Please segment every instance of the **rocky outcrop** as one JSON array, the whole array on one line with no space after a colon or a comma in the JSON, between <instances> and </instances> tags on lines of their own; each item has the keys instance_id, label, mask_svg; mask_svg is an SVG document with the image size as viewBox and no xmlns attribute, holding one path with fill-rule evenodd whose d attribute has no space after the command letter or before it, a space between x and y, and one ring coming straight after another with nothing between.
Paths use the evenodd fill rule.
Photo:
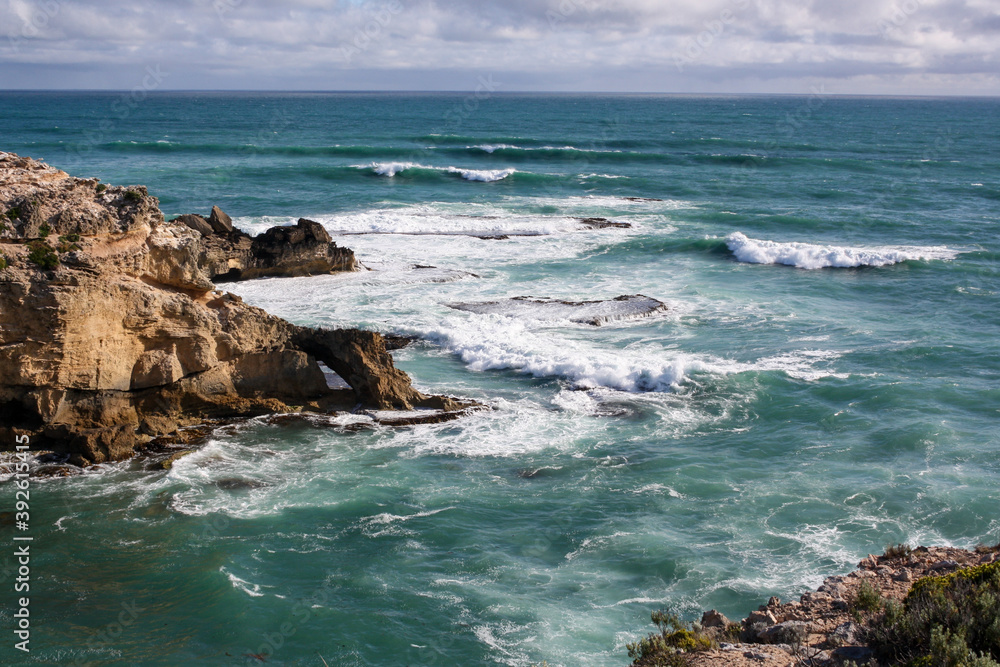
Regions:
<instances>
[{"instance_id":1,"label":"rocky outcrop","mask_svg":"<svg viewBox=\"0 0 1000 667\"><path fill-rule=\"evenodd\" d=\"M31 159L0 152L0 388L0 441L13 442L12 434L32 435L32 446L69 454L77 464L123 459L151 439L206 420L298 411L327 412L364 405L374 408L415 407L462 408L457 402L424 396L412 388L406 375L395 369L380 334L357 331L314 331L293 325L214 288L209 239L230 239L241 232L216 233L228 223L221 211L213 211L210 237L185 222L165 221L156 201L143 187L106 187L95 180L79 179ZM259 246L266 257L240 266L265 267L300 258L306 264L303 238L325 244L329 239L305 223L264 237ZM317 359L338 372L352 389L330 389ZM280 249L281 240L301 248Z\"/></svg>"},{"instance_id":2,"label":"rocky outcrop","mask_svg":"<svg viewBox=\"0 0 1000 667\"><path fill-rule=\"evenodd\" d=\"M879 556L869 555L859 563L857 569L847 574L828 577L817 590L804 593L798 599L783 603L774 596L736 625L714 610L704 613L700 624L706 634L715 640L715 646L710 650L685 653L686 664L692 667L787 667L791 666L840 667L848 663L867 664L873 653L866 644L863 624L859 623L859 593L864 586L884 599L900 602L906 597L914 582L931 575L942 575L983 564L1000 562L1000 545L969 550L947 547L894 548Z\"/></svg>"},{"instance_id":3,"label":"rocky outcrop","mask_svg":"<svg viewBox=\"0 0 1000 667\"><path fill-rule=\"evenodd\" d=\"M211 279L217 282L241 280L270 276L303 276L357 270L357 263L351 249L338 247L323 226L311 220L301 219L294 225L273 227L255 237L233 227L231 218L216 206L208 219L198 215L188 214L177 217L173 222L179 223L197 232L201 237L201 253L198 262Z\"/></svg>"}]
</instances>

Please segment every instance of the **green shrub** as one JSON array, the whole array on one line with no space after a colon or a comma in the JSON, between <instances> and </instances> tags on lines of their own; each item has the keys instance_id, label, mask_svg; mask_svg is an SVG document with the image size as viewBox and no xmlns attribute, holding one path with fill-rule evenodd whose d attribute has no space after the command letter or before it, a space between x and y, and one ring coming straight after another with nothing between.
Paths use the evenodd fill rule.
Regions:
<instances>
[{"instance_id":1,"label":"green shrub","mask_svg":"<svg viewBox=\"0 0 1000 667\"><path fill-rule=\"evenodd\" d=\"M96 193L99 194L103 193L107 188L107 185L103 184L104 183L99 183L96 187Z\"/></svg>"},{"instance_id":2,"label":"green shrub","mask_svg":"<svg viewBox=\"0 0 1000 667\"><path fill-rule=\"evenodd\" d=\"M80 249L77 243L80 239L80 235L76 233L73 233L68 235L59 236L57 249L59 253L64 253Z\"/></svg>"},{"instance_id":3,"label":"green shrub","mask_svg":"<svg viewBox=\"0 0 1000 667\"><path fill-rule=\"evenodd\" d=\"M865 636L880 663L897 665L947 667L1000 667L996 661L1000 658L1000 563L992 563L957 571L947 575L925 577L915 583L902 604L888 603L882 614L871 618L866 625Z\"/></svg>"},{"instance_id":4,"label":"green shrub","mask_svg":"<svg viewBox=\"0 0 1000 667\"><path fill-rule=\"evenodd\" d=\"M6 216L11 220L16 220L20 218L22 214L21 207L13 207L8 210Z\"/></svg>"},{"instance_id":5,"label":"green shrub","mask_svg":"<svg viewBox=\"0 0 1000 667\"><path fill-rule=\"evenodd\" d=\"M0 270L5 270L8 266L8 262L5 256L1 254L0 255Z\"/></svg>"},{"instance_id":6,"label":"green shrub","mask_svg":"<svg viewBox=\"0 0 1000 667\"><path fill-rule=\"evenodd\" d=\"M628 654L633 660L633 667L686 667L689 663L685 653L709 650L714 646L712 640L688 625L680 621L677 615L662 610L653 612L651 616L652 621L657 627L660 633L653 633L638 642L627 644Z\"/></svg>"},{"instance_id":7,"label":"green shrub","mask_svg":"<svg viewBox=\"0 0 1000 667\"><path fill-rule=\"evenodd\" d=\"M59 264L59 260L58 256L53 248L43 241L33 241L28 244L29 251L28 260L43 269L48 270L56 268Z\"/></svg>"},{"instance_id":8,"label":"green shrub","mask_svg":"<svg viewBox=\"0 0 1000 667\"><path fill-rule=\"evenodd\" d=\"M912 548L908 545L900 543L895 545L888 545L885 550L884 557L888 559L903 559L909 557L912 552Z\"/></svg>"},{"instance_id":9,"label":"green shrub","mask_svg":"<svg viewBox=\"0 0 1000 667\"><path fill-rule=\"evenodd\" d=\"M135 190L127 190L123 195L124 200L130 202L139 202L143 199L143 195L139 192Z\"/></svg>"},{"instance_id":10,"label":"green shrub","mask_svg":"<svg viewBox=\"0 0 1000 667\"><path fill-rule=\"evenodd\" d=\"M39 228L39 238L46 239L50 235L51 231L51 227L47 223L43 223Z\"/></svg>"},{"instance_id":11,"label":"green shrub","mask_svg":"<svg viewBox=\"0 0 1000 667\"><path fill-rule=\"evenodd\" d=\"M856 620L860 620L863 614L872 614L882 610L885 602L879 591L869 581L862 581L854 595L849 601L849 607Z\"/></svg>"}]
</instances>

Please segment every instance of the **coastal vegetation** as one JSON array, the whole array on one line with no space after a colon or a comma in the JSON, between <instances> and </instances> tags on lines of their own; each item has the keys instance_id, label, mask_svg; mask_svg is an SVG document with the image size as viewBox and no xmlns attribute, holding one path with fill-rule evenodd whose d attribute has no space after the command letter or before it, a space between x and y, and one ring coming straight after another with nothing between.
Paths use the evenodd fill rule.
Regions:
<instances>
[{"instance_id":1,"label":"coastal vegetation","mask_svg":"<svg viewBox=\"0 0 1000 667\"><path fill-rule=\"evenodd\" d=\"M55 268L59 265L59 258L55 250L46 241L37 240L27 243L29 251L27 258L28 260L44 270L51 270Z\"/></svg>"},{"instance_id":2,"label":"coastal vegetation","mask_svg":"<svg viewBox=\"0 0 1000 667\"><path fill-rule=\"evenodd\" d=\"M880 664L919 667L941 666L946 667L998 667L1000 656L1000 561L960 570L943 576L929 576L916 581L901 604L894 601L880 601L881 611L867 620L865 636Z\"/></svg>"},{"instance_id":3,"label":"coastal vegetation","mask_svg":"<svg viewBox=\"0 0 1000 667\"><path fill-rule=\"evenodd\" d=\"M967 551L959 549L916 547L899 544L888 547L882 556L862 559L858 570L845 576L828 577L818 591L805 593L800 600L783 604L775 597L739 623L733 623L714 610L705 613L701 622L683 622L678 615L664 611L653 612L652 619L658 630L626 646L634 667L706 667L712 665L786 667L790 656L797 667L1000 667L1000 545Z\"/></svg>"},{"instance_id":4,"label":"coastal vegetation","mask_svg":"<svg viewBox=\"0 0 1000 667\"><path fill-rule=\"evenodd\" d=\"M716 645L715 641L704 633L698 624L682 622L676 614L663 610L651 612L651 620L657 626L658 632L652 633L637 642L627 644L628 655L633 659L633 667L688 667L690 663L687 653L710 650Z\"/></svg>"}]
</instances>

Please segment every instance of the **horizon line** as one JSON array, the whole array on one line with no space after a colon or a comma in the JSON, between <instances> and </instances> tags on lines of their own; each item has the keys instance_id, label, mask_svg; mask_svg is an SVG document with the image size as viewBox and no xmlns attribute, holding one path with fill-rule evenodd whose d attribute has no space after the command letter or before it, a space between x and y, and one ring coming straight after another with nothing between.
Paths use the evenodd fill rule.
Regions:
<instances>
[{"instance_id":1,"label":"horizon line","mask_svg":"<svg viewBox=\"0 0 1000 667\"><path fill-rule=\"evenodd\" d=\"M1000 94L945 94L893 93L889 94L816 92L803 93L773 92L696 92L603 91L599 90L578 91L506 90L490 92L490 96L535 95L570 96L575 95L632 96L741 97L828 97L884 99L1000 99ZM276 94L418 94L475 94L468 89L454 90L443 89L439 90L334 89L227 89L201 88L179 89L143 91L150 96L178 93L228 94L239 93ZM133 90L110 88L79 89L43 88L0 88L0 94L23 93L92 93L129 94Z\"/></svg>"}]
</instances>

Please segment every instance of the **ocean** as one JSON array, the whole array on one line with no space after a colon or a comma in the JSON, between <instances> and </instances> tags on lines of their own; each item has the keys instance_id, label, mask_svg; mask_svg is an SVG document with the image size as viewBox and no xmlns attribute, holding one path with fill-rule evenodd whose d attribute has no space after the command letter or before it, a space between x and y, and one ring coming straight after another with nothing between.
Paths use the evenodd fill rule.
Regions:
<instances>
[{"instance_id":1,"label":"ocean","mask_svg":"<svg viewBox=\"0 0 1000 667\"><path fill-rule=\"evenodd\" d=\"M711 607L739 619L772 595L790 599L893 543L970 546L1000 537L1000 100L739 96L524 95L480 92L464 94L0 93L0 149L42 159L77 176L147 186L168 216L220 207L250 233L306 217L320 222L370 270L347 274L227 283L224 288L297 324L368 328L418 339L394 357L421 391L473 398L492 408L448 423L388 429L354 416L276 424L260 418L219 428L204 447L164 471L137 460L92 468L75 477L33 482L32 652L29 659L3 652L3 664L50 665L402 665L616 666L629 664L624 645L651 630L650 611L667 607L692 620ZM572 305L642 294L667 306L648 313L631 301ZM585 321L594 308L612 315L598 327Z\"/></svg>"}]
</instances>

